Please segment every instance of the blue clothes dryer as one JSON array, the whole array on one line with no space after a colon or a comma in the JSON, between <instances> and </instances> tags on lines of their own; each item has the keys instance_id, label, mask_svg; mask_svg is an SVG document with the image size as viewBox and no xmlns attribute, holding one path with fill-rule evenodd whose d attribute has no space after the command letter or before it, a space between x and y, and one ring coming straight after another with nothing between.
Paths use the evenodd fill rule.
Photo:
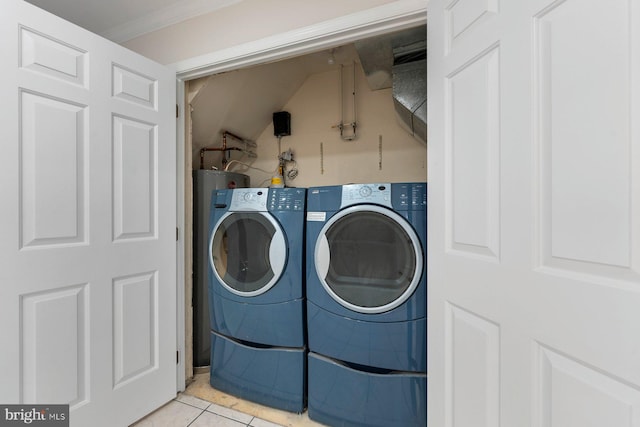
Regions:
<instances>
[{"instance_id":1,"label":"blue clothes dryer","mask_svg":"<svg viewBox=\"0 0 640 427\"><path fill-rule=\"evenodd\" d=\"M427 183L386 183L382 184L359 184L309 188L307 194L307 277L306 286L308 347L308 406L310 418L330 425L379 426L397 425L422 426L426 424L426 196Z\"/></svg>"},{"instance_id":2,"label":"blue clothes dryer","mask_svg":"<svg viewBox=\"0 0 640 427\"><path fill-rule=\"evenodd\" d=\"M248 400L293 412L302 412L305 406L306 338L305 333L304 268L304 222L306 189L290 188L275 189L263 188L245 188L213 191L211 202L209 252L209 292L211 335L211 356L210 383L215 388Z\"/></svg>"}]
</instances>

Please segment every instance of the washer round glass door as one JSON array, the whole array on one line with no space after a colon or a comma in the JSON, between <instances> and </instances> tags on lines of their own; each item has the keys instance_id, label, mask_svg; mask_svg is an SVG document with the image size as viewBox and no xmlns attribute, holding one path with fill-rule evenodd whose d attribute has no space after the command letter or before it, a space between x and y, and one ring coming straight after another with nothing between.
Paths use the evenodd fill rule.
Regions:
<instances>
[{"instance_id":1,"label":"washer round glass door","mask_svg":"<svg viewBox=\"0 0 640 427\"><path fill-rule=\"evenodd\" d=\"M341 305L353 311L364 313L381 313L397 307L407 300L413 293L421 279L423 267L423 256L420 242L413 228L403 217L388 209L373 205L358 205L342 210L328 220L320 232L315 249L315 266L324 289Z\"/></svg>"},{"instance_id":2,"label":"washer round glass door","mask_svg":"<svg viewBox=\"0 0 640 427\"><path fill-rule=\"evenodd\" d=\"M235 294L248 297L259 295L269 290L278 280L284 269L287 255L286 244L284 234L274 218L268 214L260 212L229 212L222 216L213 229L209 247L209 262L218 281L229 291Z\"/></svg>"}]
</instances>

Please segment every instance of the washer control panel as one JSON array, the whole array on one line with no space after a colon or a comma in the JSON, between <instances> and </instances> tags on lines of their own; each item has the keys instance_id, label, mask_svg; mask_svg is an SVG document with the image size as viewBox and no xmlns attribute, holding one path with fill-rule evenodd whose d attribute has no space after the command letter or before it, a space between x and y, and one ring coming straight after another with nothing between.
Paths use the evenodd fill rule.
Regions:
<instances>
[{"instance_id":1,"label":"washer control panel","mask_svg":"<svg viewBox=\"0 0 640 427\"><path fill-rule=\"evenodd\" d=\"M268 210L271 211L289 211L304 212L306 196L306 190L298 188L276 188L270 190Z\"/></svg>"},{"instance_id":2,"label":"washer control panel","mask_svg":"<svg viewBox=\"0 0 640 427\"><path fill-rule=\"evenodd\" d=\"M229 209L231 211L267 211L267 205L269 188L243 188L241 189L234 189L231 202Z\"/></svg>"}]
</instances>

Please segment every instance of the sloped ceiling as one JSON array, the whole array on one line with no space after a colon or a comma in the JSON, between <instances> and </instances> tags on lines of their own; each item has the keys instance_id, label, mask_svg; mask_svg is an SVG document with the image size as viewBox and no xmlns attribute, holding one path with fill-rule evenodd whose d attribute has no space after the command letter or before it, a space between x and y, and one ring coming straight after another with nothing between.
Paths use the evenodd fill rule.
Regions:
<instances>
[{"instance_id":1,"label":"sloped ceiling","mask_svg":"<svg viewBox=\"0 0 640 427\"><path fill-rule=\"evenodd\" d=\"M303 67L297 66L297 61L285 61L254 68L238 70L208 77L191 102L192 109L193 131L192 137L194 148L198 150L203 147L219 145L221 134L225 130L250 140L255 140L270 122L272 113L279 110L303 83L307 75Z\"/></svg>"},{"instance_id":2,"label":"sloped ceiling","mask_svg":"<svg viewBox=\"0 0 640 427\"><path fill-rule=\"evenodd\" d=\"M344 64L350 64L357 59L357 54L353 45L347 45L328 51L324 51L282 61L210 76L190 82L191 91L190 102L192 109L192 134L194 167L198 167L200 149L206 147L219 147L222 142L222 132L227 131L254 142L272 122L272 114L283 109L288 100L292 97L310 75L330 70ZM329 65L328 59L333 55L334 63Z\"/></svg>"}]
</instances>

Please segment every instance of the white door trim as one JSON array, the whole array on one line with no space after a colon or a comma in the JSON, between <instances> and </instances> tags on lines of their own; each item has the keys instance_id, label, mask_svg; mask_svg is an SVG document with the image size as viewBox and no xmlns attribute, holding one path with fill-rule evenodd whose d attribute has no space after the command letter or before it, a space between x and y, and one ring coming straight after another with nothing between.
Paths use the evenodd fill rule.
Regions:
<instances>
[{"instance_id":1,"label":"white door trim","mask_svg":"<svg viewBox=\"0 0 640 427\"><path fill-rule=\"evenodd\" d=\"M176 313L177 329L176 335L178 352L176 370L177 392L185 391L186 386L186 370L185 361L186 357L185 334L185 259L185 226L186 222L185 211L186 196L185 191L185 114L184 102L185 94L185 82L177 78L176 87L176 101L178 110L176 120L176 196L177 200L176 207L177 234L176 249L176 299L177 309Z\"/></svg>"},{"instance_id":2,"label":"white door trim","mask_svg":"<svg viewBox=\"0 0 640 427\"><path fill-rule=\"evenodd\" d=\"M209 75L305 54L352 42L361 39L426 24L427 14L427 0L400 0L392 3L330 20L306 27L205 54L168 65L176 71L177 83L177 100L179 115L177 127L177 195L179 239L177 243L177 269L178 291L177 308L178 346L180 353L180 360L177 366L178 392L185 389L186 374L184 361L186 357L184 337L185 326L185 310L184 301L185 283L184 279L185 265L184 255L185 217L183 209L185 205L185 134L184 123L186 112L184 94L186 81Z\"/></svg>"},{"instance_id":3,"label":"white door trim","mask_svg":"<svg viewBox=\"0 0 640 427\"><path fill-rule=\"evenodd\" d=\"M190 80L208 75L300 55L353 42L360 39L413 27L426 23L427 0L400 0L395 2L333 19L309 26L223 49L174 63L169 65L175 69L179 79Z\"/></svg>"}]
</instances>

